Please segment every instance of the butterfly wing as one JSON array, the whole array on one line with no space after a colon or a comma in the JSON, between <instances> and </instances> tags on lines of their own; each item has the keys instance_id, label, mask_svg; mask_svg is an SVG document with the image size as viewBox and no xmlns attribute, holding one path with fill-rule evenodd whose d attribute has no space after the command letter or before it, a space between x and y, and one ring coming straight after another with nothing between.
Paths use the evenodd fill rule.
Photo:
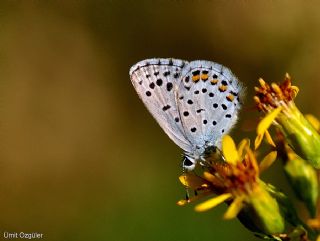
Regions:
<instances>
[{"instance_id":1,"label":"butterfly wing","mask_svg":"<svg viewBox=\"0 0 320 241\"><path fill-rule=\"evenodd\" d=\"M187 138L193 145L193 152L200 147L213 146L220 147L221 138L224 134L228 133L237 120L240 103L239 97L242 92L242 87L236 78L228 68L216 63L208 61L198 61L191 62L183 68L179 89L179 93L183 94L183 98L178 98L177 101L181 117L182 124L185 128L185 133Z\"/></svg>"},{"instance_id":2,"label":"butterfly wing","mask_svg":"<svg viewBox=\"0 0 320 241\"><path fill-rule=\"evenodd\" d=\"M188 62L176 59L148 59L139 62L133 66L131 68L129 73L132 83L141 99L147 108L165 132L177 145L187 152L190 152L192 146L186 137L181 121L175 98L177 89L181 78L182 69Z\"/></svg>"}]
</instances>

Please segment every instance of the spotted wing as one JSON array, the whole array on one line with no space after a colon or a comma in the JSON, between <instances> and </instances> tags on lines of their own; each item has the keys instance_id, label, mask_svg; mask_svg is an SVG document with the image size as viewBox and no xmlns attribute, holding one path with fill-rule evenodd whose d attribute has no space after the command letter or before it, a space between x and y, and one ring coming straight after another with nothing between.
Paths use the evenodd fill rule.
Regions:
<instances>
[{"instance_id":1,"label":"spotted wing","mask_svg":"<svg viewBox=\"0 0 320 241\"><path fill-rule=\"evenodd\" d=\"M193 145L193 149L210 145L221 147L220 146L222 135L228 133L237 120L240 103L239 97L242 92L242 88L237 79L228 68L216 63L207 61L198 61L191 62L185 66L182 72L182 80L179 86L179 91L180 95L177 99L178 106L181 116L181 122L184 127L186 136Z\"/></svg>"},{"instance_id":2,"label":"spotted wing","mask_svg":"<svg viewBox=\"0 0 320 241\"><path fill-rule=\"evenodd\" d=\"M132 83L140 97L149 111L169 137L180 147L185 151L190 152L191 145L184 133L175 98L175 94L178 84L181 80L181 75L182 69L188 62L176 59L148 59L140 62L131 67L130 72L129 72Z\"/></svg>"}]
</instances>

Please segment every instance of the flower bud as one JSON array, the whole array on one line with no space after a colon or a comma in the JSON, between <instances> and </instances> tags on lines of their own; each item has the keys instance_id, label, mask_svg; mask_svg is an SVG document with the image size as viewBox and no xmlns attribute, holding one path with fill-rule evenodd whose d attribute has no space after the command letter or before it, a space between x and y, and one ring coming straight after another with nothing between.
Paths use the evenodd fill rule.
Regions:
<instances>
[{"instance_id":1,"label":"flower bud","mask_svg":"<svg viewBox=\"0 0 320 241\"><path fill-rule=\"evenodd\" d=\"M283 112L279 114L276 120L279 124L281 129L285 135L286 139L290 145L299 156L306 160L314 167L318 169L320 168L320 137L318 133L314 128L305 118L298 109L292 101L288 106Z\"/></svg>"},{"instance_id":2,"label":"flower bud","mask_svg":"<svg viewBox=\"0 0 320 241\"><path fill-rule=\"evenodd\" d=\"M316 212L317 200L319 193L318 186L317 173L315 169L304 160L297 155L289 148L287 148L287 159L284 165L284 170L295 193L298 198L305 203L308 210L311 216L314 217L316 216Z\"/></svg>"},{"instance_id":3,"label":"flower bud","mask_svg":"<svg viewBox=\"0 0 320 241\"><path fill-rule=\"evenodd\" d=\"M278 234L283 232L285 227L285 223L281 213L279 207L278 203L276 199L270 195L263 185L259 185L259 187L252 192L248 198L248 205L239 213L238 218L246 227L252 231L263 234L267 235L271 235Z\"/></svg>"}]
</instances>

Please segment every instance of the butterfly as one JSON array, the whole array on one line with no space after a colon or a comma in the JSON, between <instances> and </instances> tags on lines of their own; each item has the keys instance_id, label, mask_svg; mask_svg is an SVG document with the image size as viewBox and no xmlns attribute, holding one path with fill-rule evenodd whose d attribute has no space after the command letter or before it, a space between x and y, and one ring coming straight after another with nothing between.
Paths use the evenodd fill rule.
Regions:
<instances>
[{"instance_id":1,"label":"butterfly","mask_svg":"<svg viewBox=\"0 0 320 241\"><path fill-rule=\"evenodd\" d=\"M155 119L172 141L184 150L184 157L182 163L183 168L189 171L193 170L198 163L204 163L208 153L220 148L222 136L228 133L237 121L244 88L233 73L226 67L214 62L203 60L198 60L190 62L178 59L166 58L153 58L140 61L131 67L129 73L131 81L137 93L149 111Z\"/></svg>"}]
</instances>

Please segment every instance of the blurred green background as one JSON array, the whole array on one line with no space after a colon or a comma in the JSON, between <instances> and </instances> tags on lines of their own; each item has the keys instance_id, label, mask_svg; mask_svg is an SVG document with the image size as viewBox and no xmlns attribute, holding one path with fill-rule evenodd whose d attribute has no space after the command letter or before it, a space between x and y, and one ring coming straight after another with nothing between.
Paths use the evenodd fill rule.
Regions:
<instances>
[{"instance_id":1,"label":"blurred green background","mask_svg":"<svg viewBox=\"0 0 320 241\"><path fill-rule=\"evenodd\" d=\"M177 0L134 1L98 0L43 1L21 0L0 2L0 110L1 114L0 149L0 236L4 232L43 232L45 240L146 240L150 241L175 240L231 240L235 241L256 240L251 233L244 229L237 220L223 222L221 216L226 209L224 205L206 213L194 213L192 205L180 208L174 203L185 196L185 191L179 182L181 151L164 133L153 119L137 96L130 82L128 72L131 65L145 58L158 57L174 57L188 60L203 59L211 60L228 66L247 87L247 99L241 115L241 120L232 133L238 140L253 133L248 131L257 118L252 99L252 89L260 76L269 81L281 81L287 71L291 74L294 82L301 90L296 101L302 111L320 116L319 100L320 16L320 2L312 1L196 0L189 1ZM273 183L285 186L281 171L276 165L264 176Z\"/></svg>"}]
</instances>

